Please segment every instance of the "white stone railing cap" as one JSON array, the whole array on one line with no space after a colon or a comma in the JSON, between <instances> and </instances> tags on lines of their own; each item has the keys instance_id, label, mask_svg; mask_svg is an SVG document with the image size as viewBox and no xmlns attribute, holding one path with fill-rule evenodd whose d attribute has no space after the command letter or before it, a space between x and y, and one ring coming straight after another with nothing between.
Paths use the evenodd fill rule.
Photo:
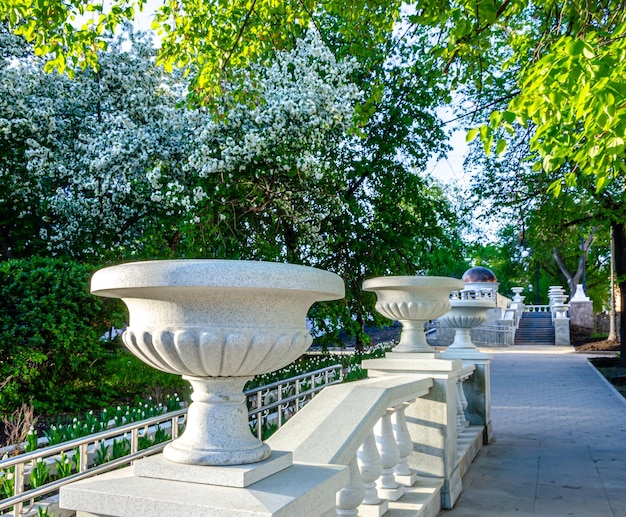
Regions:
<instances>
[{"instance_id":1,"label":"white stone railing cap","mask_svg":"<svg viewBox=\"0 0 626 517\"><path fill-rule=\"evenodd\" d=\"M286 424L266 441L273 450L285 450L293 452L294 461L326 464L330 463L346 465L353 459L368 433L372 431L375 424L388 408L424 395L429 391L433 384L433 379L425 375L405 375L403 376L388 376L327 387L300 411L297 418L290 419Z\"/></svg>"}]
</instances>

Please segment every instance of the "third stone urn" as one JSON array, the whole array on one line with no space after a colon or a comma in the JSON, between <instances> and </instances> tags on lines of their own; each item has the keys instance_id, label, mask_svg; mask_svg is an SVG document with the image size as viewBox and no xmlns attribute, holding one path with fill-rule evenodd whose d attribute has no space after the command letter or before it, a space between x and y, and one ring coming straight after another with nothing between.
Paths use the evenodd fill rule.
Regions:
<instances>
[{"instance_id":1,"label":"third stone urn","mask_svg":"<svg viewBox=\"0 0 626 517\"><path fill-rule=\"evenodd\" d=\"M447 352L458 351L476 350L476 347L472 341L470 333L471 329L479 326L487 321L487 310L497 307L495 303L492 299L492 291L488 290L487 291L466 289L452 293L450 298L451 310L440 319L443 324L456 330L453 342L448 348Z\"/></svg>"},{"instance_id":2,"label":"third stone urn","mask_svg":"<svg viewBox=\"0 0 626 517\"><path fill-rule=\"evenodd\" d=\"M255 375L276 370L292 362L309 348L312 338L306 327L307 310L317 301L338 299L344 296L344 283L338 275L309 267L278 263L219 260L167 260L129 263L102 269L94 274L90 290L98 296L121 298L128 307L130 320L122 339L130 351L147 364L163 371L181 375L192 384L193 392L184 433L164 449L163 457L174 462L196 465L240 465L258 462L270 457L270 448L251 434L248 424L248 414L242 388Z\"/></svg>"}]
</instances>

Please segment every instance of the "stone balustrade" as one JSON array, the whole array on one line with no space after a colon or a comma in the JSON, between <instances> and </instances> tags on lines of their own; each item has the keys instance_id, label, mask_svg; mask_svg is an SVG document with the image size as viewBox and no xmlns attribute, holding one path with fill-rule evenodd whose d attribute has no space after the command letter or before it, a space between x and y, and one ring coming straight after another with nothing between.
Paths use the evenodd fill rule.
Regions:
<instances>
[{"instance_id":1,"label":"stone balustrade","mask_svg":"<svg viewBox=\"0 0 626 517\"><path fill-rule=\"evenodd\" d=\"M551 312L551 306L549 305L525 305L524 307L524 311L527 312Z\"/></svg>"},{"instance_id":2,"label":"stone balustrade","mask_svg":"<svg viewBox=\"0 0 626 517\"><path fill-rule=\"evenodd\" d=\"M414 446L407 427L404 411L416 399L427 395L433 385L433 380L425 376L395 376L367 380L330 387L325 390L267 441L273 450L287 450L293 452L294 462L347 465L350 475L350 483L337 495L337 515L383 515L387 510L391 502L400 500L406 495L412 500L422 498L424 503L438 508L440 481L430 480L417 491L409 491L417 478L409 468L407 460Z\"/></svg>"},{"instance_id":3,"label":"stone balustrade","mask_svg":"<svg viewBox=\"0 0 626 517\"><path fill-rule=\"evenodd\" d=\"M435 517L441 508L451 508L462 491L462 477L481 446L491 441L490 396L490 358L466 340L442 354L433 351L425 340L423 323L450 310L450 292L464 287L460 280L438 277L382 277L366 281L363 289L377 292L376 310L403 323L400 344L383 358L362 361L370 379L327 387L265 442L253 438L242 423L242 379L293 359L310 344L303 331L306 312L313 301L341 298L344 288L337 275L292 265L219 261L165 261L157 264L139 263L104 269L93 277L92 290L99 295L122 298L131 310L130 330L125 333L125 344L154 366L185 375L195 388L185 433L165 448L164 453L141 460L130 467L62 487L60 505L80 517L263 516L302 517L409 515L419 517ZM466 299L477 304L484 293Z\"/></svg>"},{"instance_id":4,"label":"stone balustrade","mask_svg":"<svg viewBox=\"0 0 626 517\"><path fill-rule=\"evenodd\" d=\"M172 465L160 455L138 462L135 466L64 487L61 500L62 507L76 511L76 516L113 515L140 517L144 515L191 515L200 510L219 515L229 506L228 515L349 516L393 515L410 510L408 515L435 517L449 497L444 487L451 481L432 469L432 461L426 460L420 469L420 456L433 453L429 440L417 440L416 425L449 437L437 453L446 461L455 458L456 482L460 486L460 479L481 445L482 426L472 425L472 397L466 397L466 384L472 380L476 368L472 365L461 366L459 361L440 361L446 364L451 375L384 375L361 381L327 387L266 442L272 450L272 457L256 466L248 465L246 471L266 468L267 463L282 461L283 467L269 477L241 487L220 486L193 478L203 467L189 465L184 468L193 471L186 480L169 480L154 478L155 466L165 470ZM431 393L445 376L451 388L445 390L449 399L443 412L450 416L444 422L432 420L433 414L426 413L420 401L430 404L442 394ZM268 513L256 513L250 506L253 498ZM166 505L160 493L153 493L154 489L166 493L169 500ZM174 499L187 513L174 511ZM155 510L155 499L159 501L165 510ZM228 472L238 467L218 467ZM415 414L422 415L418 423ZM291 509L285 511L286 502Z\"/></svg>"}]
</instances>

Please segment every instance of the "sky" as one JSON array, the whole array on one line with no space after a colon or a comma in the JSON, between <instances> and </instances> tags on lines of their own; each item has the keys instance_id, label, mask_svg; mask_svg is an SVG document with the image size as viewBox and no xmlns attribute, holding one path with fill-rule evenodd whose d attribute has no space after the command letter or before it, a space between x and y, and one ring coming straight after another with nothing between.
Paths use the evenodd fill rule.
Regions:
<instances>
[{"instance_id":1,"label":"sky","mask_svg":"<svg viewBox=\"0 0 626 517\"><path fill-rule=\"evenodd\" d=\"M447 184L455 184L461 187L469 187L470 175L465 173L464 166L464 161L468 148L465 138L465 132L461 130L454 130L451 135L449 142L451 149L445 158L440 160L431 159L428 165L427 170L431 175Z\"/></svg>"}]
</instances>

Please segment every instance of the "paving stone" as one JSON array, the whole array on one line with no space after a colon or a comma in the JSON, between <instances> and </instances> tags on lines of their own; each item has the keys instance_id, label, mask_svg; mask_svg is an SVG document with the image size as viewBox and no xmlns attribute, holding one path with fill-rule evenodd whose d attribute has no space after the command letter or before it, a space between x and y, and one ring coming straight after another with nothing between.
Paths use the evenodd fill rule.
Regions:
<instances>
[{"instance_id":1,"label":"paving stone","mask_svg":"<svg viewBox=\"0 0 626 517\"><path fill-rule=\"evenodd\" d=\"M626 401L595 370L588 362L588 357L560 347L528 347L523 350L490 351L493 355L491 370L492 392L492 418L495 441L482 449L463 480L463 492L453 509L441 512L440 517L506 517L510 516L549 517L626 517Z\"/></svg>"}]
</instances>

